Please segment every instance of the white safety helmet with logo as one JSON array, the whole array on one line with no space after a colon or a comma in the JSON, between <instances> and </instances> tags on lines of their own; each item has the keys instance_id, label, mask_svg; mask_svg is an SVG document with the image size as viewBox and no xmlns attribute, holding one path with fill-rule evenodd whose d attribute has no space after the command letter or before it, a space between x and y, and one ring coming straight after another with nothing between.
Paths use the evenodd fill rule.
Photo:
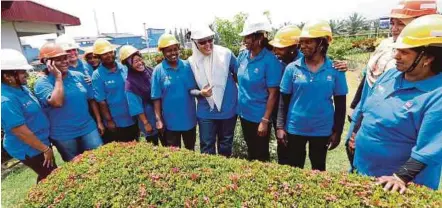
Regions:
<instances>
[{"instance_id":1,"label":"white safety helmet with logo","mask_svg":"<svg viewBox=\"0 0 442 208\"><path fill-rule=\"evenodd\" d=\"M273 31L269 21L266 16L262 15L258 15L254 14L256 15L250 15L246 20L244 25L243 30L239 35L244 37L245 36L255 33L260 32L264 33Z\"/></svg>"},{"instance_id":2,"label":"white safety helmet with logo","mask_svg":"<svg viewBox=\"0 0 442 208\"><path fill-rule=\"evenodd\" d=\"M12 49L1 49L1 69L2 71L7 70L29 70L33 68L28 62L24 55L20 52L16 50Z\"/></svg>"},{"instance_id":3,"label":"white safety helmet with logo","mask_svg":"<svg viewBox=\"0 0 442 208\"><path fill-rule=\"evenodd\" d=\"M55 42L62 47L64 51L66 51L74 49L78 49L79 47L79 46L73 38L65 34L58 36Z\"/></svg>"}]
</instances>

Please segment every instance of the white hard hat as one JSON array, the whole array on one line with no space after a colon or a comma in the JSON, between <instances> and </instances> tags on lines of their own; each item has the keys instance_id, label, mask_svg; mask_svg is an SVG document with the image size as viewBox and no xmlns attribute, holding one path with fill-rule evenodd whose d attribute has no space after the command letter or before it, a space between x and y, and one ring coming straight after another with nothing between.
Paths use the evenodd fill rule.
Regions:
<instances>
[{"instance_id":1,"label":"white hard hat","mask_svg":"<svg viewBox=\"0 0 442 208\"><path fill-rule=\"evenodd\" d=\"M272 29L268 19L263 15L250 15L247 19L244 25L243 30L239 35L241 36L245 36L258 32L271 32Z\"/></svg>"},{"instance_id":2,"label":"white hard hat","mask_svg":"<svg viewBox=\"0 0 442 208\"><path fill-rule=\"evenodd\" d=\"M72 37L69 36L65 34L63 34L56 38L55 42L62 47L65 51L73 49L78 49L79 47L79 46Z\"/></svg>"},{"instance_id":3,"label":"white hard hat","mask_svg":"<svg viewBox=\"0 0 442 208\"><path fill-rule=\"evenodd\" d=\"M29 70L33 68L28 62L24 55L20 52L16 50L12 49L1 49L1 70Z\"/></svg>"},{"instance_id":4,"label":"white hard hat","mask_svg":"<svg viewBox=\"0 0 442 208\"><path fill-rule=\"evenodd\" d=\"M195 27L195 28L191 30L191 34L190 38L195 40L202 39L208 37L213 36L216 34L207 26L201 26L199 27Z\"/></svg>"}]
</instances>

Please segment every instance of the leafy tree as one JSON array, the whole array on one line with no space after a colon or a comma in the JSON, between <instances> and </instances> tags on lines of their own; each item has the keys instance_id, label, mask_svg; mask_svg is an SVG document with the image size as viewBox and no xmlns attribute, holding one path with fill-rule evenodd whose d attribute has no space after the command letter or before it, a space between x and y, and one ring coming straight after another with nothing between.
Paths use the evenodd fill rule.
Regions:
<instances>
[{"instance_id":1,"label":"leafy tree","mask_svg":"<svg viewBox=\"0 0 442 208\"><path fill-rule=\"evenodd\" d=\"M295 25L297 26L301 29L304 27L305 23L306 22L301 22Z\"/></svg>"},{"instance_id":2,"label":"leafy tree","mask_svg":"<svg viewBox=\"0 0 442 208\"><path fill-rule=\"evenodd\" d=\"M220 18L216 18L213 24L213 29L218 33L219 37L219 44L232 50L235 54L236 55L238 55L240 47L241 47L242 37L238 34L242 31L246 18L247 18L247 14L243 13L239 13L234 16L233 20L224 19Z\"/></svg>"},{"instance_id":3,"label":"leafy tree","mask_svg":"<svg viewBox=\"0 0 442 208\"><path fill-rule=\"evenodd\" d=\"M363 30L366 25L366 18L361 15L360 14L355 12L348 17L346 21L347 25L348 33L350 35L354 35L358 33L358 31Z\"/></svg>"},{"instance_id":4,"label":"leafy tree","mask_svg":"<svg viewBox=\"0 0 442 208\"><path fill-rule=\"evenodd\" d=\"M338 35L342 33L345 28L345 21L343 20L329 20L329 22L332 32L334 35Z\"/></svg>"}]
</instances>

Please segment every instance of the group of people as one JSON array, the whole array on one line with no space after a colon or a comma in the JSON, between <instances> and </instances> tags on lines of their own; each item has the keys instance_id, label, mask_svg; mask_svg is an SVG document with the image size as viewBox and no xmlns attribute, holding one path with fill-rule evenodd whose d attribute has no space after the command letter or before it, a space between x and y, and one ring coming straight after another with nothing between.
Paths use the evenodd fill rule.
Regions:
<instances>
[{"instance_id":1,"label":"group of people","mask_svg":"<svg viewBox=\"0 0 442 208\"><path fill-rule=\"evenodd\" d=\"M267 39L272 27L264 16L248 16L242 32L244 48L237 57L228 49L214 44L215 33L207 26L195 27L191 31L192 56L187 60L180 59L180 45L173 35L163 33L158 42L158 49L165 58L153 69L146 65L140 52L129 44L120 48L117 62L115 47L104 39L97 39L92 50L85 53L85 62L79 59L78 48L74 40L61 35L55 43L46 43L40 50L40 61L48 67L43 76L37 80L33 94L26 86L27 70L32 68L20 52L10 49L2 49L2 127L6 130L4 145L7 152L38 173L38 181L44 178L56 167L51 145L56 146L64 161L70 161L77 155L110 142L125 142L138 140L141 130L148 141L157 145L181 147L183 141L185 149L194 150L196 139L196 125L198 124L201 153L231 156L235 127L239 116L249 160L269 161L270 131L274 127L278 144L278 163L304 168L307 142L313 170L325 171L327 151L338 147L343 131L346 114L346 97L348 90L345 74L348 65L342 61L333 61L326 55L333 38L331 28L327 21L310 21L301 29L292 25L281 28L272 40ZM360 87L360 103L354 106L346 147L353 169L360 174L379 177L379 183L384 184L386 190L405 191L407 182L414 182L437 190L441 171L442 145L442 130L436 124L442 120L442 73L442 16L436 14L436 1L407 0L400 3L401 8L392 10L390 23L393 37L383 42L368 62L366 77Z\"/></svg>"}]
</instances>

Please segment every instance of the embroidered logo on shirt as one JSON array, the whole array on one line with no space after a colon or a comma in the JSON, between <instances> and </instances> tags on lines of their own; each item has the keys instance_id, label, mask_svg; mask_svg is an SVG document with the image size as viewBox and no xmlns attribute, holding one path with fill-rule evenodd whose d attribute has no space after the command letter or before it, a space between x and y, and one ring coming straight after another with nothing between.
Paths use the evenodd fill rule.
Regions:
<instances>
[{"instance_id":1,"label":"embroidered logo on shirt","mask_svg":"<svg viewBox=\"0 0 442 208\"><path fill-rule=\"evenodd\" d=\"M332 76L330 75L328 76L327 77L327 81L332 81Z\"/></svg>"},{"instance_id":2,"label":"embroidered logo on shirt","mask_svg":"<svg viewBox=\"0 0 442 208\"><path fill-rule=\"evenodd\" d=\"M255 68L254 71L254 73L259 73L259 69L257 68Z\"/></svg>"},{"instance_id":3,"label":"embroidered logo on shirt","mask_svg":"<svg viewBox=\"0 0 442 208\"><path fill-rule=\"evenodd\" d=\"M111 84L115 84L115 81L114 80L110 80L105 82L106 84L107 85Z\"/></svg>"},{"instance_id":4,"label":"embroidered logo on shirt","mask_svg":"<svg viewBox=\"0 0 442 208\"><path fill-rule=\"evenodd\" d=\"M296 78L302 81L305 81L306 80L306 76L303 74L296 74L296 76L295 74Z\"/></svg>"},{"instance_id":5,"label":"embroidered logo on shirt","mask_svg":"<svg viewBox=\"0 0 442 208\"><path fill-rule=\"evenodd\" d=\"M29 100L28 102L24 103L23 102L23 107L26 108L31 105L32 105L32 101Z\"/></svg>"},{"instance_id":6,"label":"embroidered logo on shirt","mask_svg":"<svg viewBox=\"0 0 442 208\"><path fill-rule=\"evenodd\" d=\"M404 105L404 108L408 110L413 106L413 103L411 101L407 101Z\"/></svg>"}]
</instances>

